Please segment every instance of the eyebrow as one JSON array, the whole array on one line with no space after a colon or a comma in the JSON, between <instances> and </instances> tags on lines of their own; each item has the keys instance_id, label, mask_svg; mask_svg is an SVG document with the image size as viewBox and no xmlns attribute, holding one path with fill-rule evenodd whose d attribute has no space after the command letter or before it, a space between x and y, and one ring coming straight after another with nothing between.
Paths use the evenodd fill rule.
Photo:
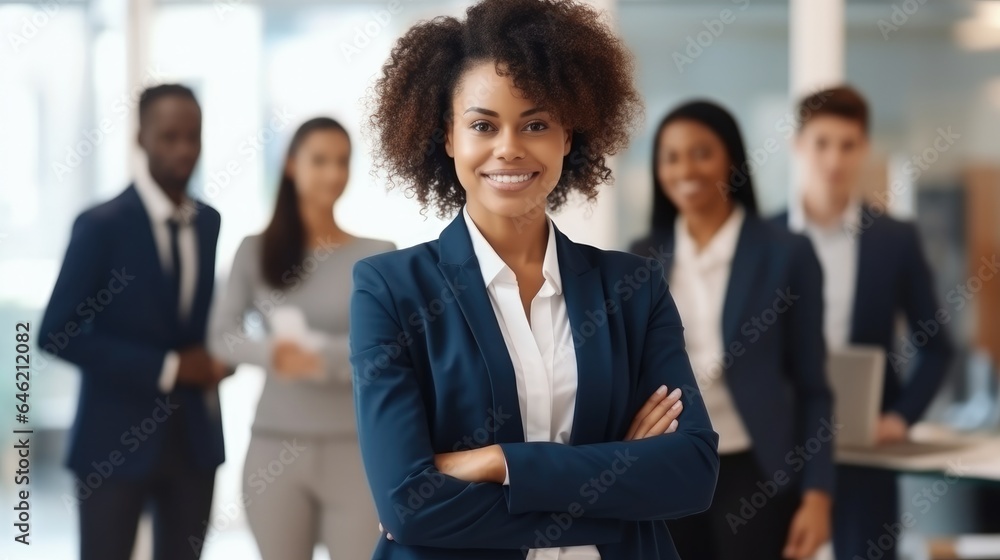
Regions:
<instances>
[{"instance_id":1,"label":"eyebrow","mask_svg":"<svg viewBox=\"0 0 1000 560\"><path fill-rule=\"evenodd\" d=\"M484 114L490 116L498 118L500 114L494 111L478 107L470 107L462 114L466 114L470 112L476 112ZM521 113L519 117L525 117L543 111L543 109L538 107L534 107L536 108L529 109Z\"/></svg>"}]
</instances>

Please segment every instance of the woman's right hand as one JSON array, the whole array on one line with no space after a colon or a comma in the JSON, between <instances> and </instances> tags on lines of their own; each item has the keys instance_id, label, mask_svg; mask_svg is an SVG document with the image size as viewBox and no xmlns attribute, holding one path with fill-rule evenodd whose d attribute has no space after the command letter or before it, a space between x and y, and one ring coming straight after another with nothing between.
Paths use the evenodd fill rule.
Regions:
<instances>
[{"instance_id":1,"label":"woman's right hand","mask_svg":"<svg viewBox=\"0 0 1000 560\"><path fill-rule=\"evenodd\" d=\"M659 435L676 431L678 424L678 418L683 409L683 404L680 398L683 392L678 387L668 394L666 386L661 386L646 402L635 416L624 439L625 441L636 440Z\"/></svg>"}]
</instances>

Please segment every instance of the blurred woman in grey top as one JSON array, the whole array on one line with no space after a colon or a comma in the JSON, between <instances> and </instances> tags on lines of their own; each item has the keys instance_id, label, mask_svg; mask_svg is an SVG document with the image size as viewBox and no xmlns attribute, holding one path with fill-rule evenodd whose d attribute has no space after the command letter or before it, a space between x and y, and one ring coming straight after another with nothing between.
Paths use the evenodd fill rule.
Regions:
<instances>
[{"instance_id":1,"label":"blurred woman in grey top","mask_svg":"<svg viewBox=\"0 0 1000 560\"><path fill-rule=\"evenodd\" d=\"M218 297L210 322L209 351L218 359L232 365L247 363L263 367L268 372L254 421L243 477L247 516L263 559L311 560L314 546L322 541L333 560L367 558L378 535L374 529L378 524L361 466L355 429L348 343L349 302L353 264L364 257L394 249L392 243L353 237L339 228L332 209L347 185L351 147L347 132L336 120L320 117L306 122L295 132L288 151L272 220L262 234L246 237L237 251L226 290Z\"/></svg>"}]
</instances>

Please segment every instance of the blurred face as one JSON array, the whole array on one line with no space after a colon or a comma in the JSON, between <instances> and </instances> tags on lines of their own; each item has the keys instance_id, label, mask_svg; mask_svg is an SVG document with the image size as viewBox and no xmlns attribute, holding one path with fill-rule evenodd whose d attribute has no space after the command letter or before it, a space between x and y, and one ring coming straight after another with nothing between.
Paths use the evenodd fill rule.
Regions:
<instances>
[{"instance_id":1,"label":"blurred face","mask_svg":"<svg viewBox=\"0 0 1000 560\"><path fill-rule=\"evenodd\" d=\"M149 107L139 133L139 143L147 155L150 172L164 187L171 188L184 187L190 178L199 157L201 148L201 113L197 103L186 97L172 95L158 99Z\"/></svg>"},{"instance_id":2,"label":"blurred face","mask_svg":"<svg viewBox=\"0 0 1000 560\"><path fill-rule=\"evenodd\" d=\"M661 130L657 158L657 177L664 192L682 214L711 214L728 205L728 189L731 163L722 140L708 127L695 121L680 119L672 122Z\"/></svg>"},{"instance_id":3,"label":"blurred face","mask_svg":"<svg viewBox=\"0 0 1000 560\"><path fill-rule=\"evenodd\" d=\"M796 137L796 152L802 167L803 178L808 188L820 189L826 194L841 197L848 197L852 195L868 155L868 144L865 132L861 124L856 121L832 115L822 115L814 118L805 125Z\"/></svg>"},{"instance_id":4,"label":"blurred face","mask_svg":"<svg viewBox=\"0 0 1000 560\"><path fill-rule=\"evenodd\" d=\"M493 61L472 66L459 80L453 100L453 117L446 135L445 148L448 155L454 159L458 178L466 193L470 213L486 212L496 216L514 218L522 216L538 208L545 208L547 195L555 188L561 175L563 159L569 152L571 145L571 130L555 120L544 108L523 97L514 88L510 78L497 76Z\"/></svg>"},{"instance_id":5,"label":"blurred face","mask_svg":"<svg viewBox=\"0 0 1000 560\"><path fill-rule=\"evenodd\" d=\"M295 185L297 194L301 204L313 206L331 207L344 192L349 176L349 164L351 148L347 135L338 130L316 130L308 134L299 145L287 163L286 172Z\"/></svg>"}]
</instances>

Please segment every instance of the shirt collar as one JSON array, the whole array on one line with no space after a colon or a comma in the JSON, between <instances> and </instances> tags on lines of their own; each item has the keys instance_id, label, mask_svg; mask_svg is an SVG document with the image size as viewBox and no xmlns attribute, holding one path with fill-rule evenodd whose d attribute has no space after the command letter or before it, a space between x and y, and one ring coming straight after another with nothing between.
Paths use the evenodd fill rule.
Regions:
<instances>
[{"instance_id":1,"label":"shirt collar","mask_svg":"<svg viewBox=\"0 0 1000 560\"><path fill-rule=\"evenodd\" d=\"M690 234L683 216L679 215L675 221L676 254L678 259L696 259L701 263L707 265L729 263L735 253L740 234L745 217L745 211L741 204L735 204L729 216L705 247L698 251L694 240Z\"/></svg>"},{"instance_id":2,"label":"shirt collar","mask_svg":"<svg viewBox=\"0 0 1000 560\"><path fill-rule=\"evenodd\" d=\"M508 265L500 258L473 221L464 205L462 212L480 268L486 287L498 281L516 283L516 277ZM545 281L537 295L544 297L562 294L561 274L559 268L556 244L556 234L552 220L546 215L548 230L548 239L542 267L542 273Z\"/></svg>"},{"instance_id":3,"label":"shirt collar","mask_svg":"<svg viewBox=\"0 0 1000 560\"><path fill-rule=\"evenodd\" d=\"M807 229L818 231L833 231L842 230L848 232L855 231L860 221L862 205L861 197L852 196L844 211L835 224L827 227L821 226L809 220L805 210L803 196L795 198L795 203L789 207L789 227L792 231L801 233Z\"/></svg>"},{"instance_id":4,"label":"shirt collar","mask_svg":"<svg viewBox=\"0 0 1000 560\"><path fill-rule=\"evenodd\" d=\"M197 208L193 201L185 195L181 205L175 205L153 178L149 172L147 166L144 164L139 166L135 178L135 186L143 205L153 221L157 223L162 223L172 218L176 219L182 225L191 224L197 212Z\"/></svg>"}]
</instances>

